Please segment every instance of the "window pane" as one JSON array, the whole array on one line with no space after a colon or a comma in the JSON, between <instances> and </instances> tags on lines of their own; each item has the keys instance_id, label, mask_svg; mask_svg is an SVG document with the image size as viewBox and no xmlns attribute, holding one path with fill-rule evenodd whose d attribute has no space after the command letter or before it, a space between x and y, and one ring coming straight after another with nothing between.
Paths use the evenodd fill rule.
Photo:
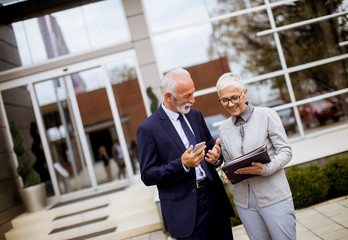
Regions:
<instances>
[{"instance_id":1,"label":"window pane","mask_svg":"<svg viewBox=\"0 0 348 240\"><path fill-rule=\"evenodd\" d=\"M274 71L281 69L280 61L278 55L273 38L273 36L256 36L256 33L270 28L270 26L266 11L261 11L219 21L213 24L213 36L212 34L209 49L209 54L212 56L225 56L228 58L231 71L241 74L244 79L248 78L252 76Z\"/></svg>"},{"instance_id":2,"label":"window pane","mask_svg":"<svg viewBox=\"0 0 348 240\"><path fill-rule=\"evenodd\" d=\"M241 74L246 78L256 75L274 71L281 69L280 62L274 41L272 36L256 36L257 32L270 28L266 12L262 11L259 12L222 20L212 24L209 23L157 35L153 38L157 50L160 68L164 72L176 67L183 67L187 68L199 64L207 63L212 61L226 57L231 71Z\"/></svg>"},{"instance_id":3,"label":"window pane","mask_svg":"<svg viewBox=\"0 0 348 240\"><path fill-rule=\"evenodd\" d=\"M296 99L296 100L300 100L326 93L346 88L348 87L348 82L346 66L347 66L347 61L339 61L336 62L304 70L290 74L291 82L292 83Z\"/></svg>"},{"instance_id":4,"label":"window pane","mask_svg":"<svg viewBox=\"0 0 348 240\"><path fill-rule=\"evenodd\" d=\"M65 80L62 76L61 78L43 81L35 84L34 86L36 94L40 107L41 114L47 134L48 142L54 166L58 178L60 193L67 193L81 189L87 188L91 186L91 181L87 169L86 160L82 152L80 140L78 136L75 120L72 112L71 101L68 95Z\"/></svg>"},{"instance_id":5,"label":"window pane","mask_svg":"<svg viewBox=\"0 0 348 240\"><path fill-rule=\"evenodd\" d=\"M165 0L167 1L159 0L148 0L144 1L143 0L144 8L146 11L146 16L149 22L151 32L153 32L162 30L179 25L186 24L195 21L208 19L208 15L204 0L193 0L189 1L183 0Z\"/></svg>"},{"instance_id":6,"label":"window pane","mask_svg":"<svg viewBox=\"0 0 348 240\"><path fill-rule=\"evenodd\" d=\"M7 117L10 125L12 120L14 121L22 138L24 148L30 155L30 162L28 163L17 155L18 164L22 166L22 169L31 165L34 170L40 175L41 182L45 183L47 196L51 196L54 195L51 178L42 145L42 140L38 132L37 124L34 113L33 104L27 86L20 86L18 87L7 90L1 92ZM2 177L7 178L12 177L13 169L7 168L6 170L5 165L2 165ZM10 161L11 157L7 157L3 156L6 160ZM6 143L2 142L1 144L5 145Z\"/></svg>"},{"instance_id":7,"label":"window pane","mask_svg":"<svg viewBox=\"0 0 348 240\"><path fill-rule=\"evenodd\" d=\"M114 153L114 139L119 139L119 133L117 133L113 119L109 100L107 94L105 76L100 68L88 70L71 75L71 79L73 82L79 109L85 132L89 144L89 148L94 160L93 163L93 167L98 184L102 184L108 182L123 179L128 177L126 173L126 167L123 156L126 154L120 148L116 157ZM123 162L122 166L117 163ZM81 87L77 87L82 83L83 83ZM119 155L123 157L118 157Z\"/></svg>"},{"instance_id":8,"label":"window pane","mask_svg":"<svg viewBox=\"0 0 348 240\"><path fill-rule=\"evenodd\" d=\"M117 105L122 125L124 136L128 149L130 162L134 173L135 174L139 172L136 144L136 130L140 123L147 118L143 100L141 96L140 88L136 71L136 62L131 58L122 60L110 62L106 66L107 72L112 84L112 88L114 93L115 101Z\"/></svg>"},{"instance_id":9,"label":"window pane","mask_svg":"<svg viewBox=\"0 0 348 240\"><path fill-rule=\"evenodd\" d=\"M291 102L290 101L289 93L283 75L275 78L263 80L258 82L247 84L245 86L248 90L248 95L247 99L254 105L260 105L273 107L281 104L266 104L278 100L282 101L282 105L283 104Z\"/></svg>"},{"instance_id":10,"label":"window pane","mask_svg":"<svg viewBox=\"0 0 348 240\"><path fill-rule=\"evenodd\" d=\"M342 54L346 49L339 46L338 42L345 41L346 36L346 32L339 33L337 30L337 21L342 18L332 19L329 21L325 21L281 32L279 34L284 54L287 64L290 67L314 61L336 56Z\"/></svg>"},{"instance_id":11,"label":"window pane","mask_svg":"<svg viewBox=\"0 0 348 240\"><path fill-rule=\"evenodd\" d=\"M107 1L102 1L58 12L33 19L15 23L13 25L17 42L18 42L19 50L23 65L28 65L51 58L64 55L83 51L112 44L119 44L130 40L130 35L123 7L120 0L111 0Z\"/></svg>"},{"instance_id":12,"label":"window pane","mask_svg":"<svg viewBox=\"0 0 348 240\"><path fill-rule=\"evenodd\" d=\"M21 60L23 65L29 65L35 63L42 62L47 59L47 55L42 35L36 18L12 24L14 30L17 43Z\"/></svg>"},{"instance_id":13,"label":"window pane","mask_svg":"<svg viewBox=\"0 0 348 240\"><path fill-rule=\"evenodd\" d=\"M123 5L122 5L121 1L101 1L97 4L92 4L86 5L81 8L82 14L85 20L85 25L87 29L87 33L90 40L91 47L94 48L110 44L117 44L125 42L130 40L130 35L125 14Z\"/></svg>"},{"instance_id":14,"label":"window pane","mask_svg":"<svg viewBox=\"0 0 348 240\"><path fill-rule=\"evenodd\" d=\"M193 0L189 1L181 0L147 0L143 2L146 15L150 26L150 30L153 32L164 30L168 28L199 21L206 20L210 17L214 17L240 10L265 4L264 1L260 0L236 0L232 1L226 0Z\"/></svg>"},{"instance_id":15,"label":"window pane","mask_svg":"<svg viewBox=\"0 0 348 240\"><path fill-rule=\"evenodd\" d=\"M304 128L306 133L310 133L314 130L323 129L327 128L327 126L335 126L348 123L348 94L343 94L334 97L318 100L299 106L299 111L302 122Z\"/></svg>"},{"instance_id":16,"label":"window pane","mask_svg":"<svg viewBox=\"0 0 348 240\"><path fill-rule=\"evenodd\" d=\"M347 6L343 3L336 4L331 1L317 1L307 0L305 1L294 1L294 3L281 5L282 6L271 8L274 15L276 23L278 27L282 26L315 18L328 15L339 12L347 11Z\"/></svg>"},{"instance_id":17,"label":"window pane","mask_svg":"<svg viewBox=\"0 0 348 240\"><path fill-rule=\"evenodd\" d=\"M160 67L163 72L165 72L171 69L179 66L184 67L188 67L197 64L209 61L210 57L208 53L208 49L210 44L210 37L212 33L212 29L210 24L204 24L191 28L187 28L180 30L174 31L167 33L158 35L154 37L154 41L160 61Z\"/></svg>"},{"instance_id":18,"label":"window pane","mask_svg":"<svg viewBox=\"0 0 348 240\"><path fill-rule=\"evenodd\" d=\"M206 0L205 2L209 11L209 13L210 17L221 16L221 15L237 11L262 5L264 4L264 0L236 0L232 1L228 0Z\"/></svg>"}]
</instances>

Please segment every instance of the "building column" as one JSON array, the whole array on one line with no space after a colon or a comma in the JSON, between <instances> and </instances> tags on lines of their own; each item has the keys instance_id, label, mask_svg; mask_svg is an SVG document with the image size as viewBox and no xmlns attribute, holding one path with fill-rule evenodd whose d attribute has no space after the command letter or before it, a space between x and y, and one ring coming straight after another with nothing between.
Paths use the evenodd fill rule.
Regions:
<instances>
[{"instance_id":1,"label":"building column","mask_svg":"<svg viewBox=\"0 0 348 240\"><path fill-rule=\"evenodd\" d=\"M123 0L123 2L128 23L130 29L133 47L134 47L139 65L142 78L145 89L151 85L153 91L159 99L161 99L160 88L160 83L161 79L160 72L157 65L154 52L150 38L150 34L147 26L142 4L141 0Z\"/></svg>"}]
</instances>

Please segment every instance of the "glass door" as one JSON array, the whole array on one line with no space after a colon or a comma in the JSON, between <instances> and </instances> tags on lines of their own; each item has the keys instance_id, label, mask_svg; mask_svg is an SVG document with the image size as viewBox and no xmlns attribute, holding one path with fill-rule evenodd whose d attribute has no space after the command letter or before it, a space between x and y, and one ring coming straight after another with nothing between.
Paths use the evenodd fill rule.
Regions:
<instances>
[{"instance_id":1,"label":"glass door","mask_svg":"<svg viewBox=\"0 0 348 240\"><path fill-rule=\"evenodd\" d=\"M138 126L147 116L142 96L136 71L136 62L131 58L110 62L104 65L107 73L107 77L112 87L112 93L109 95L114 99L110 99L111 102L116 102L118 111L116 119L120 118L120 122L115 123L122 135L120 139L114 138L114 142L113 149L117 147L122 149L121 152L128 152L125 159L127 164L127 174L139 174L139 165L137 152L136 135L136 131ZM117 159L117 158L114 154L114 158Z\"/></svg>"},{"instance_id":2,"label":"glass door","mask_svg":"<svg viewBox=\"0 0 348 240\"><path fill-rule=\"evenodd\" d=\"M146 92L139 78L139 71L134 51L128 51L72 64L68 67L53 69L26 76L4 84L0 84L1 93L0 97L4 100L6 108L5 121L13 119L19 122L24 134L34 121L42 144L41 148L44 153L37 165L46 167L44 174L50 172L47 180L51 185L51 195L60 196L62 200L67 200L101 191L107 191L127 186L132 178L139 173L136 142L136 130L138 126L149 114L149 107L145 106ZM32 140L28 138L25 143L30 146ZM30 108L32 111L22 111ZM25 100L25 96L32 101Z\"/></svg>"},{"instance_id":3,"label":"glass door","mask_svg":"<svg viewBox=\"0 0 348 240\"><path fill-rule=\"evenodd\" d=\"M40 115L46 135L52 162L56 175L60 194L67 195L88 189L97 190L104 186L109 189L125 186L133 176L139 173L139 167L137 155L136 136L136 128L147 116L136 69L136 62L134 57L127 57L117 60L111 58L104 62L58 77L33 83L34 93L36 97Z\"/></svg>"},{"instance_id":4,"label":"glass door","mask_svg":"<svg viewBox=\"0 0 348 240\"><path fill-rule=\"evenodd\" d=\"M91 177L88 173L86 159L81 146L81 140L79 137L75 118L72 106L72 102L68 92L66 81L67 77L59 77L59 78L42 81L34 84L34 88L36 95L48 143L53 165L56 173L60 194L68 193L91 187L92 183Z\"/></svg>"}]
</instances>

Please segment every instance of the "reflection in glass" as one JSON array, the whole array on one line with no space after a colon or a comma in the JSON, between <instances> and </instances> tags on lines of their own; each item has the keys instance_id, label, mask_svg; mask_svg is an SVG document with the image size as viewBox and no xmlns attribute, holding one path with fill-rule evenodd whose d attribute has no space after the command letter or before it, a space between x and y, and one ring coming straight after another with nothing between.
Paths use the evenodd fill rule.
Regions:
<instances>
[{"instance_id":1,"label":"reflection in glass","mask_svg":"<svg viewBox=\"0 0 348 240\"><path fill-rule=\"evenodd\" d=\"M265 4L263 0L232 0L234 1L226 0L197 0L193 1L177 0L168 0L164 1L160 0L147 0L143 2L146 14L152 32L156 32L178 26L206 20L209 18L219 16L236 11L257 6Z\"/></svg>"},{"instance_id":2,"label":"reflection in glass","mask_svg":"<svg viewBox=\"0 0 348 240\"><path fill-rule=\"evenodd\" d=\"M346 67L346 61L338 61L332 63L320 66L307 69L297 72L290 74L290 76L296 98L296 100L300 100L338 90L343 89L348 87L348 83L347 78L348 75Z\"/></svg>"},{"instance_id":3,"label":"reflection in glass","mask_svg":"<svg viewBox=\"0 0 348 240\"><path fill-rule=\"evenodd\" d=\"M60 193L66 193L91 186L91 181L86 169L86 163L83 155L81 149L80 141L77 133L75 121L73 117L70 100L68 96L64 78L53 79L37 83L34 86L46 132L47 132L49 146L53 160L53 164L58 178Z\"/></svg>"},{"instance_id":4,"label":"reflection in glass","mask_svg":"<svg viewBox=\"0 0 348 240\"><path fill-rule=\"evenodd\" d=\"M348 7L347 3L343 3L346 1L336 1L335 3L331 2L323 1L318 1L306 0L304 1L294 1L290 4L285 4L272 8L273 13L277 27L278 27L295 23L315 18L339 12L347 11Z\"/></svg>"},{"instance_id":5,"label":"reflection in glass","mask_svg":"<svg viewBox=\"0 0 348 240\"><path fill-rule=\"evenodd\" d=\"M71 79L80 79L80 82L84 88L75 86L74 87L83 125L88 142L93 161L93 167L98 184L109 182L118 179L127 178L123 155L125 155L120 148L116 150L118 154L115 154L114 144L115 140L119 138L115 128L112 114L106 90L106 82L101 67L89 70L70 75ZM123 160L123 164L118 163Z\"/></svg>"},{"instance_id":6,"label":"reflection in glass","mask_svg":"<svg viewBox=\"0 0 348 240\"><path fill-rule=\"evenodd\" d=\"M345 33L337 31L336 23L337 19L333 20L329 20L284 31L280 32L279 35L287 65L290 67L335 56L342 54L347 49L344 46L340 47L338 43L346 40L342 36L347 34L347 30ZM331 24L334 20L336 24Z\"/></svg>"},{"instance_id":7,"label":"reflection in glass","mask_svg":"<svg viewBox=\"0 0 348 240\"><path fill-rule=\"evenodd\" d=\"M33 169L37 171L40 176L41 182L45 183L47 196L51 196L54 195L51 179L48 168L45 155L43 149L41 138L39 134L37 124L35 119L33 107L30 95L28 90L26 86L19 87L7 90L1 92L2 97L4 102L6 114L9 122L14 121L23 139L23 147L30 152L31 156L31 164ZM10 171L2 171L2 178L7 178ZM21 161L21 158L16 160Z\"/></svg>"},{"instance_id":8,"label":"reflection in glass","mask_svg":"<svg viewBox=\"0 0 348 240\"><path fill-rule=\"evenodd\" d=\"M303 126L307 132L310 132L312 129L325 128L328 126L333 126L339 124L348 122L348 117L347 119L348 113L348 94L343 94L334 97L317 100L301 105L298 107Z\"/></svg>"},{"instance_id":9,"label":"reflection in glass","mask_svg":"<svg viewBox=\"0 0 348 240\"><path fill-rule=\"evenodd\" d=\"M171 69L179 66L183 67L187 67L206 62L214 58L218 58L218 55L216 54L210 56L208 52L210 44L210 37L212 34L212 29L210 24L204 24L190 28L187 28L162 34L156 35L154 38L154 43L156 47L158 55L160 61L159 64L162 71L165 72Z\"/></svg>"},{"instance_id":10,"label":"reflection in glass","mask_svg":"<svg viewBox=\"0 0 348 240\"><path fill-rule=\"evenodd\" d=\"M37 19L30 19L25 21L14 23L12 24L14 32L16 37L16 41L18 46L19 53L21 60L23 66L32 64L38 62L42 62L48 59L42 35L38 24ZM35 49L35 51L32 50Z\"/></svg>"},{"instance_id":11,"label":"reflection in glass","mask_svg":"<svg viewBox=\"0 0 348 240\"><path fill-rule=\"evenodd\" d=\"M209 11L210 17L214 17L219 16L233 12L262 5L264 4L264 0L236 0L232 1L226 0L215 0L213 1L209 0L205 0L205 2Z\"/></svg>"},{"instance_id":12,"label":"reflection in glass","mask_svg":"<svg viewBox=\"0 0 348 240\"><path fill-rule=\"evenodd\" d=\"M270 28L270 26L266 11L261 11L222 20L212 23L213 31L210 42L209 53L211 57L215 55L227 57L230 65L231 71L242 75L244 79L267 72L272 72L281 69L280 61L278 55L273 38L272 36L256 36L256 33Z\"/></svg>"},{"instance_id":13,"label":"reflection in glass","mask_svg":"<svg viewBox=\"0 0 348 240\"><path fill-rule=\"evenodd\" d=\"M277 100L281 100L283 104L288 103L290 102L290 98L288 90L283 76L279 76L279 77L264 80L253 83L246 84L245 86L248 90L248 95L247 99L255 106L260 105L267 105L267 103L272 102Z\"/></svg>"},{"instance_id":14,"label":"reflection in glass","mask_svg":"<svg viewBox=\"0 0 348 240\"><path fill-rule=\"evenodd\" d=\"M143 101L141 95L138 79L136 72L135 63L133 59L126 59L119 61L111 62L106 65L107 72L112 84L112 86L122 125L122 127L128 151L131 164L133 169L133 173L138 173L139 169L137 156L136 137L136 131L139 124L147 118ZM117 139L113 140L117 142Z\"/></svg>"},{"instance_id":15,"label":"reflection in glass","mask_svg":"<svg viewBox=\"0 0 348 240\"><path fill-rule=\"evenodd\" d=\"M155 32L163 30L167 28L189 23L195 21L203 20L208 18L207 10L205 4L205 0L185 1L187 0L168 0L164 1L160 0L147 0L143 2L147 19L148 19L150 28L152 32Z\"/></svg>"},{"instance_id":16,"label":"reflection in glass","mask_svg":"<svg viewBox=\"0 0 348 240\"><path fill-rule=\"evenodd\" d=\"M14 23L13 26L23 66L27 65L59 56L113 44L117 44L129 41L130 35L123 7L120 0L102 1L54 13L36 18Z\"/></svg>"}]
</instances>

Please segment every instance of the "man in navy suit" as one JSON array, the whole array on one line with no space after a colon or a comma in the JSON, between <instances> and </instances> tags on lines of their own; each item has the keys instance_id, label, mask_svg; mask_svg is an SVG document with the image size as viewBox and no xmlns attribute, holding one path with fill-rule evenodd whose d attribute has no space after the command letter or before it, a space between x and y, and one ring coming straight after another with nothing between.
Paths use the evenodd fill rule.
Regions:
<instances>
[{"instance_id":1,"label":"man in navy suit","mask_svg":"<svg viewBox=\"0 0 348 240\"><path fill-rule=\"evenodd\" d=\"M179 68L170 71L164 76L161 82L161 89L164 99L157 111L139 125L137 133L138 154L142 181L147 185L157 185L165 229L174 237L178 239L227 239L233 239L230 221L230 216L234 216L234 212L221 181L215 169L222 164L220 142L219 138L215 141L212 137L200 112L191 108L195 101L193 95L195 90L193 81L186 70ZM192 151L195 144L203 141L207 143L196 152Z\"/></svg>"}]
</instances>

